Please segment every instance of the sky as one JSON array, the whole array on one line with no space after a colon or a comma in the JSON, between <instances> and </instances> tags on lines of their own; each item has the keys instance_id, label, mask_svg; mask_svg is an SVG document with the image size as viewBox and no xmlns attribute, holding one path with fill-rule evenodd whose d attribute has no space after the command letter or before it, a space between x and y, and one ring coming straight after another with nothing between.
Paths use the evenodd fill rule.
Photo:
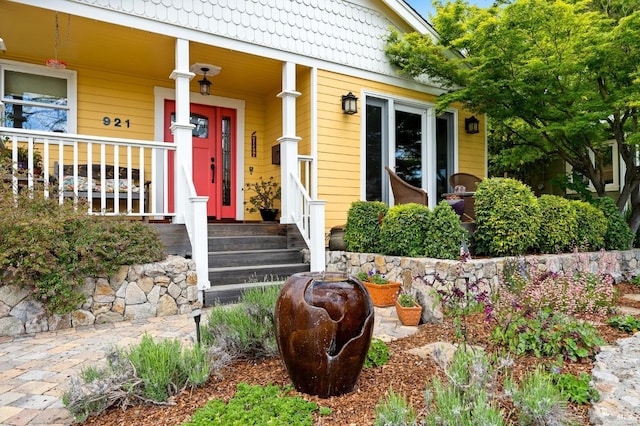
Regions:
<instances>
[{"instance_id":1,"label":"sky","mask_svg":"<svg viewBox=\"0 0 640 426\"><path fill-rule=\"evenodd\" d=\"M432 0L404 0L412 7L425 18L429 21L429 14L435 13L435 10L432 6ZM468 0L468 4L474 5L485 8L491 6L494 0Z\"/></svg>"}]
</instances>

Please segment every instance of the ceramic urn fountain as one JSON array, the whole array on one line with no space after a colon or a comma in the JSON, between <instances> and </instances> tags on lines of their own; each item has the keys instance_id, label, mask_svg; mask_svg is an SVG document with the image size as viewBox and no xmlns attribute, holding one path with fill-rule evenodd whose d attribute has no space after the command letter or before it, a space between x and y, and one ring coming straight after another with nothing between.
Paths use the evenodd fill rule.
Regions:
<instances>
[{"instance_id":1,"label":"ceramic urn fountain","mask_svg":"<svg viewBox=\"0 0 640 426\"><path fill-rule=\"evenodd\" d=\"M374 322L374 309L366 289L356 277L341 273L311 273L295 273L287 281L283 287L276 304L275 314L276 337L279 350L296 390L312 395L317 395L324 398L351 392L354 388L363 366L372 337Z\"/></svg>"}]
</instances>

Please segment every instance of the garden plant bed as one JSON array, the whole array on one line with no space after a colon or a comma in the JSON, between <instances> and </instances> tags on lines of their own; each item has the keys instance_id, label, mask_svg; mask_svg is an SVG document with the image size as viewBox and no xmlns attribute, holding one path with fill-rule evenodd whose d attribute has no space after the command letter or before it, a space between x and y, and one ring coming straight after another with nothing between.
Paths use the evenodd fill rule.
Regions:
<instances>
[{"instance_id":1,"label":"garden plant bed","mask_svg":"<svg viewBox=\"0 0 640 426\"><path fill-rule=\"evenodd\" d=\"M446 316L442 325L420 325L415 335L388 343L391 354L387 365L363 369L354 392L345 395L323 399L307 395L299 394L305 399L317 402L319 406L331 408L331 415L316 418L314 424L331 425L371 425L374 420L374 408L381 398L385 396L391 387L396 393L402 393L419 412L424 408L424 389L436 377L445 380L443 372L430 357L426 359L411 354L406 351L435 342L456 342L455 331L452 320ZM124 411L118 408L112 408L99 416L86 420L85 425L178 425L188 420L195 410L203 405L210 399L220 398L226 401L233 397L238 383L245 382L252 385L263 385L272 384L283 386L291 383L283 363L278 357L259 361L247 360L236 362L222 372L222 377L211 377L206 386L193 390L187 389L167 406L133 406ZM483 314L474 314L466 318L470 343L484 347L491 353L495 348L488 339L491 328L485 321ZM532 371L540 364L547 366L555 365L556 359L528 357L517 357L511 369L516 381L526 373ZM630 335L606 325L606 317L588 319L596 324L601 336L609 344ZM564 360L560 372L578 375L583 372L590 374L593 367L592 361L574 362ZM588 425L589 404L581 405L570 404L569 408L581 425ZM629 284L621 284L616 286L619 295L630 294L640 294L640 288ZM516 413L510 405L502 405L502 409L509 424L517 424ZM618 305L640 309L640 302L620 297Z\"/></svg>"}]
</instances>

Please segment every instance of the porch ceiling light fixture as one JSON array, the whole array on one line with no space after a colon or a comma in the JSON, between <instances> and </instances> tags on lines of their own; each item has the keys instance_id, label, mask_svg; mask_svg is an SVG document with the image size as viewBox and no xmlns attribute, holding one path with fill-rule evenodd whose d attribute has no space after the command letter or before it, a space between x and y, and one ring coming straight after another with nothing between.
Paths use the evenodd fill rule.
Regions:
<instances>
[{"instance_id":1,"label":"porch ceiling light fixture","mask_svg":"<svg viewBox=\"0 0 640 426\"><path fill-rule=\"evenodd\" d=\"M208 68L202 68L203 74L203 79L202 79L198 81L200 88L200 94L204 96L206 96L210 95L210 89L211 83L208 79L207 81L206 75L209 70Z\"/></svg>"},{"instance_id":2,"label":"porch ceiling light fixture","mask_svg":"<svg viewBox=\"0 0 640 426\"><path fill-rule=\"evenodd\" d=\"M358 98L350 91L347 95L343 95L341 99L342 99L342 107L343 113L351 115L357 113L357 102Z\"/></svg>"},{"instance_id":3,"label":"porch ceiling light fixture","mask_svg":"<svg viewBox=\"0 0 640 426\"><path fill-rule=\"evenodd\" d=\"M207 79L207 75L211 76L215 76L220 72L221 68L213 65L207 64L197 63L190 66L190 71L194 73L199 75L203 75L203 79L198 80L199 86L199 90L201 95L206 96L210 95L211 81Z\"/></svg>"},{"instance_id":4,"label":"porch ceiling light fixture","mask_svg":"<svg viewBox=\"0 0 640 426\"><path fill-rule=\"evenodd\" d=\"M465 118L465 129L466 133L471 134L475 134L479 133L479 120L474 116L472 116L468 118Z\"/></svg>"},{"instance_id":5,"label":"porch ceiling light fixture","mask_svg":"<svg viewBox=\"0 0 640 426\"><path fill-rule=\"evenodd\" d=\"M0 39L0 51L6 51L6 45L3 39L1 37Z\"/></svg>"}]
</instances>

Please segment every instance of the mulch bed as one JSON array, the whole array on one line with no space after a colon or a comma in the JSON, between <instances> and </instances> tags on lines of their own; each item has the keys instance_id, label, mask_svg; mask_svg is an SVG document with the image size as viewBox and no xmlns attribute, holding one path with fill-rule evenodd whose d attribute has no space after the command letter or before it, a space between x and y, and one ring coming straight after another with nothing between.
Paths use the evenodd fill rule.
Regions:
<instances>
[{"instance_id":1,"label":"mulch bed","mask_svg":"<svg viewBox=\"0 0 640 426\"><path fill-rule=\"evenodd\" d=\"M396 393L401 392L419 412L424 409L424 392L426 385L436 377L444 379L443 371L431 360L426 360L405 351L411 348L420 347L432 342L445 341L456 342L452 320L446 319L442 325L420 325L415 335L388 343L391 355L388 365L363 370L358 381L355 391L345 395L324 399L302 394L305 399L317 402L319 406L329 407L332 413L317 420L315 424L330 425L372 425L374 420L374 408L380 399L392 388ZM243 382L253 385L273 384L283 386L291 383L283 363L279 358L258 361L250 360L236 362L224 371L221 377L212 377L204 387L192 390L186 390L173 401L173 405L161 406L138 406L130 407L124 411L118 408L112 408L97 417L88 419L84 425L147 425L152 426L177 425L189 420L192 413L211 399L219 398L226 401L233 397L238 383ZM473 339L471 343L481 345L491 351L492 347L488 340L490 329L481 314L468 317L466 321ZM516 378L521 377L541 363L548 365L555 364L555 359L543 359L532 357L521 357L516 359L511 371ZM629 335L605 324L606 318L592 318L606 342L611 343ZM591 372L594 364L590 361L575 363L565 361L560 372L576 374ZM588 412L590 405L569 404L580 425L589 425ZM615 286L619 294L640 293L640 288L625 283ZM510 424L516 424L516 414L512 407L505 404L502 408ZM621 298L619 304L640 309L640 302Z\"/></svg>"}]
</instances>

